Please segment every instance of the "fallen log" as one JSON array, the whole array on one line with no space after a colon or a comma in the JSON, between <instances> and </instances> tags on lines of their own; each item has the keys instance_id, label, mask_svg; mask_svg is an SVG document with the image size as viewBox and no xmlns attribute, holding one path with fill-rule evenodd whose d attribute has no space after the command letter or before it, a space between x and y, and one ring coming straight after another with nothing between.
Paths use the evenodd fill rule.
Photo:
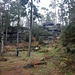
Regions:
<instances>
[{"instance_id":1,"label":"fallen log","mask_svg":"<svg viewBox=\"0 0 75 75\"><path fill-rule=\"evenodd\" d=\"M34 68L35 65L46 65L48 63L44 61L45 62L39 62L35 64L29 63L31 64L26 64L24 67L25 69L30 68Z\"/></svg>"},{"instance_id":2,"label":"fallen log","mask_svg":"<svg viewBox=\"0 0 75 75\"><path fill-rule=\"evenodd\" d=\"M45 62L39 62L33 65L46 65L48 63L44 61Z\"/></svg>"}]
</instances>

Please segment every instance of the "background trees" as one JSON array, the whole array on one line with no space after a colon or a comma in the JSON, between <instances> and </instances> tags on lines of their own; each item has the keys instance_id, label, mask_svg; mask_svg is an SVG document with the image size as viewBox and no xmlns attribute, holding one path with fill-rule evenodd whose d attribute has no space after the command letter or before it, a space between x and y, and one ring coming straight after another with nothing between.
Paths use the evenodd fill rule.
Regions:
<instances>
[{"instance_id":1,"label":"background trees","mask_svg":"<svg viewBox=\"0 0 75 75\"><path fill-rule=\"evenodd\" d=\"M69 0L64 0L62 4L60 5L63 5L63 9L62 12L64 12L60 14L62 14L63 23L64 21L66 26L65 25L62 31L62 37L61 35L63 45L68 46L66 45L72 46L74 44L75 40L75 20L74 22L75 15L75 11L74 13L75 7L75 1L73 0L71 0L67 1Z\"/></svg>"},{"instance_id":2,"label":"background trees","mask_svg":"<svg viewBox=\"0 0 75 75\"><path fill-rule=\"evenodd\" d=\"M62 25L66 25L67 26L63 28L65 29L61 32L63 32L62 36L63 38L61 39L66 41L66 42L68 41L69 43L70 39L66 39L66 37L71 38L75 37L74 36L74 34L72 35L68 34L71 33L72 32L73 33L75 32L73 31L70 32L70 28L73 29L71 28L73 27L74 29L73 25L74 27L75 19L74 21L75 17L75 1L73 0L54 0L50 2L49 8L42 7L41 9L44 10L45 14L40 14L41 12L39 14L39 7L37 6L33 3L32 3L28 0L14 0L16 1L10 0L4 0L0 1L0 29L1 33L0 36L1 34L0 38L4 38L4 39L0 40L3 42L4 40L6 44L7 43L8 31L10 29L7 29L11 26L15 26L14 27L16 26L17 27L16 31L17 29L17 34L16 39L17 45L19 41L19 32L21 31L19 31L22 26L23 28L24 24L28 29L29 27L30 35L29 33L30 37L33 36L38 40L40 34L44 33L42 32L46 33L46 31L44 31L42 27L38 25L42 25L45 22L51 22L56 23L58 22L62 24ZM41 1L37 0L33 0L33 2L36 1L37 3ZM26 23L23 23L23 21L24 19L25 20L24 22ZM27 35L29 38L28 34L27 32ZM68 27L68 26L71 27L69 28ZM31 8L32 5L32 10ZM33 19L33 23L32 21ZM3 37L7 37L5 38ZM72 39L71 40L72 42Z\"/></svg>"},{"instance_id":3,"label":"background trees","mask_svg":"<svg viewBox=\"0 0 75 75\"><path fill-rule=\"evenodd\" d=\"M72 46L75 42L75 23L71 22L73 23L68 24L70 25L64 27L62 31L62 36L61 34L62 42L63 46L67 46L68 45Z\"/></svg>"},{"instance_id":4,"label":"background trees","mask_svg":"<svg viewBox=\"0 0 75 75\"><path fill-rule=\"evenodd\" d=\"M74 12L75 14L74 9L75 11L75 1L73 0L64 0L60 3L60 7L59 5L61 12L62 22L66 24L67 25L72 22L72 21L75 16Z\"/></svg>"},{"instance_id":5,"label":"background trees","mask_svg":"<svg viewBox=\"0 0 75 75\"><path fill-rule=\"evenodd\" d=\"M29 17L32 16L33 13L33 19L34 21L42 16L40 16L40 13L38 13L38 8L35 6L37 5L35 5L28 0L14 0L16 1L10 0L3 0L1 1L0 2L0 26L1 26L0 30L2 30L0 35L3 36L0 38L4 38L1 40L3 44L3 40L6 44L7 43L8 33L10 26L18 27L17 28L17 37L16 35L17 39L16 38L17 42L17 46L19 42L19 33L20 27L24 27L24 25L28 27L30 29L30 33L31 33L32 29L31 27L32 27L31 23L32 25L32 17ZM24 18L28 20L25 20L25 23L22 23L22 20L24 20ZM35 1L40 2L40 0L37 0ZM2 37L4 36L7 38ZM33 6L32 7L32 8L29 7ZM29 34L30 35L31 37L31 34ZM31 15L30 14L31 12ZM12 34L11 35L12 37Z\"/></svg>"}]
</instances>

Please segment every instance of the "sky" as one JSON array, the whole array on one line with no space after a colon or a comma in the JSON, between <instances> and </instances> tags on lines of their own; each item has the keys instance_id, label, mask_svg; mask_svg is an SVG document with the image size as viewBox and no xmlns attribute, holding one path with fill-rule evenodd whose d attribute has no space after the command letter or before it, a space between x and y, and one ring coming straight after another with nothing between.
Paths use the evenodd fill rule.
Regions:
<instances>
[{"instance_id":1,"label":"sky","mask_svg":"<svg viewBox=\"0 0 75 75\"><path fill-rule=\"evenodd\" d=\"M42 6L43 8L44 7L48 8L50 3L50 0L40 0L40 3L34 2L34 4L35 4L39 6L40 6L39 10L40 8L40 10L38 11L43 12L41 9ZM14 1L16 0L12 0ZM0 0L1 1L3 0Z\"/></svg>"},{"instance_id":2,"label":"sky","mask_svg":"<svg viewBox=\"0 0 75 75\"><path fill-rule=\"evenodd\" d=\"M40 6L39 11L41 13L44 15L46 15L46 12L45 14L44 10L41 9L41 7L45 7L46 8L50 10L48 11L56 12L55 20L56 18L55 23L58 22L58 7L57 7L53 9L49 7L50 4L52 0L40 0L41 2L37 4L38 3L33 3L35 4L39 6ZM62 0L60 0L60 1L61 1Z\"/></svg>"},{"instance_id":3,"label":"sky","mask_svg":"<svg viewBox=\"0 0 75 75\"><path fill-rule=\"evenodd\" d=\"M40 0L40 2L39 3L35 2L32 3L38 6L39 6L39 12L43 14L47 14L43 11L45 10L40 9L43 7L47 8L52 11L53 11L53 10L53 9L49 8L49 5L52 0ZM14 1L16 0L12 0ZM54 10L54 11L56 10L54 9ZM1 1L2 0L0 0L0 1ZM34 1L35 0L33 0L33 1ZM36 1L37 1L38 0L36 0ZM60 1L61 1L62 0L60 0Z\"/></svg>"},{"instance_id":4,"label":"sky","mask_svg":"<svg viewBox=\"0 0 75 75\"><path fill-rule=\"evenodd\" d=\"M42 8L40 7L44 7L49 9L49 11L56 12L56 22L59 22L58 15L58 11L59 7L57 6L53 9L49 7L50 4L52 0L40 0L40 3L36 4L38 3L33 3L35 4L39 6L40 6L39 11L40 13L45 14L47 14L43 12L45 11L40 9ZM60 4L62 0L56 0L56 4L57 3L59 2Z\"/></svg>"},{"instance_id":5,"label":"sky","mask_svg":"<svg viewBox=\"0 0 75 75\"><path fill-rule=\"evenodd\" d=\"M40 0L40 2L39 3L35 2L32 2L36 5L39 6L39 12L43 14L44 14L44 11L40 9L43 7L48 8L49 8L50 0ZM16 0L12 0L14 1ZM1 1L3 0L0 0ZM33 1L34 1L35 0L33 0Z\"/></svg>"},{"instance_id":6,"label":"sky","mask_svg":"<svg viewBox=\"0 0 75 75\"><path fill-rule=\"evenodd\" d=\"M50 2L50 0L41 0L39 4L37 4L41 7L47 7L48 9Z\"/></svg>"},{"instance_id":7,"label":"sky","mask_svg":"<svg viewBox=\"0 0 75 75\"><path fill-rule=\"evenodd\" d=\"M40 3L35 2L33 3L39 6L39 12L43 13L44 14L43 10L41 10L42 7L49 8L50 0L40 0Z\"/></svg>"}]
</instances>

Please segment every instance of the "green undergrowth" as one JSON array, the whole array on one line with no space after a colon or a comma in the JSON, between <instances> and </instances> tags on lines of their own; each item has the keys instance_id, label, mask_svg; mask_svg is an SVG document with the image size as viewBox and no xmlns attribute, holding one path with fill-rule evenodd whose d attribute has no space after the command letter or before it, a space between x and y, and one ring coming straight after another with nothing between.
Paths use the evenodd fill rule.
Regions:
<instances>
[{"instance_id":1,"label":"green undergrowth","mask_svg":"<svg viewBox=\"0 0 75 75\"><path fill-rule=\"evenodd\" d=\"M31 51L31 55L29 58L27 55L28 52L27 51L23 51L19 52L19 57L4 57L8 59L7 63L8 62L10 62L12 65L12 63L16 63L17 61L21 62L22 61L23 62L24 61L24 64L28 63L30 60L34 60L35 59L39 61L40 61L44 58L48 56L50 58L46 60L42 60L47 62L47 64L45 65L39 65L35 66L35 68L30 69L26 69L29 71L33 71L31 72L35 75L74 75L75 73L75 68L74 70L75 66L73 64L75 63L74 58L75 60L75 54L67 53L65 51L65 47L62 47L60 43L56 41L57 42L53 42L53 43L46 46L41 46L41 47L38 51L34 52L36 51ZM49 51L47 53L45 52L44 53L39 51L46 51L47 50ZM5 62L1 62L0 64L2 65L3 64L4 66ZM69 66L68 64L69 62ZM24 60L25 59L25 62Z\"/></svg>"}]
</instances>

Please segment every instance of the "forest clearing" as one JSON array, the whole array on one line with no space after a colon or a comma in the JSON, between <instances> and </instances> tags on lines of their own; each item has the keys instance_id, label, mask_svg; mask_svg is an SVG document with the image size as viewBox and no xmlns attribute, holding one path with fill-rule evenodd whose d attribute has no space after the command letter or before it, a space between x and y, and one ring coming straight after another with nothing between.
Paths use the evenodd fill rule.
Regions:
<instances>
[{"instance_id":1,"label":"forest clearing","mask_svg":"<svg viewBox=\"0 0 75 75\"><path fill-rule=\"evenodd\" d=\"M0 75L75 75L75 0L0 0Z\"/></svg>"},{"instance_id":2,"label":"forest clearing","mask_svg":"<svg viewBox=\"0 0 75 75\"><path fill-rule=\"evenodd\" d=\"M11 75L9 74L14 75L74 75L75 73L75 65L74 56L73 58L74 54L71 56L67 55L63 48L62 47L59 43L57 45L57 41L54 42L49 44L49 42L47 45L43 46L41 46L41 48L36 51L32 50L31 53L31 57L28 57L27 55L27 51L21 51L19 52L19 56L17 57L14 55L10 55L6 56L8 55L4 56L0 56L0 75ZM39 63L43 62L47 62L44 64L40 64L40 65L37 63L41 62ZM29 68L29 65L28 67L25 65L30 64L31 64ZM31 66L32 65L34 66Z\"/></svg>"}]
</instances>

